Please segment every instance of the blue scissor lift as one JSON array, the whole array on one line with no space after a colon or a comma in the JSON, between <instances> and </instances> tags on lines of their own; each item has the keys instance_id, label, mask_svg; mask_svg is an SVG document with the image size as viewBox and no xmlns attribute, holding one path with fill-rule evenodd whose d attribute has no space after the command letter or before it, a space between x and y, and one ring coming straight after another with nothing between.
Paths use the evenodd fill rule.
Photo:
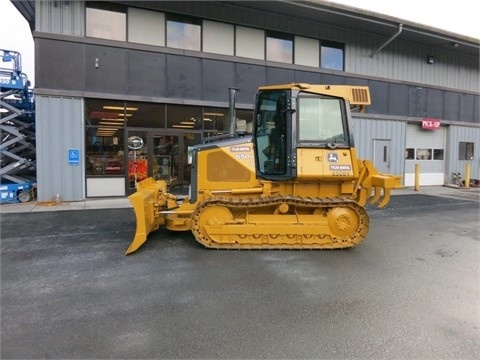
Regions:
<instances>
[{"instance_id":1,"label":"blue scissor lift","mask_svg":"<svg viewBox=\"0 0 480 360\"><path fill-rule=\"evenodd\" d=\"M33 90L29 88L30 84L26 75L22 73L21 54L15 51L0 49L0 203L28 202L33 199L36 186L36 162L35 139L35 108Z\"/></svg>"}]
</instances>

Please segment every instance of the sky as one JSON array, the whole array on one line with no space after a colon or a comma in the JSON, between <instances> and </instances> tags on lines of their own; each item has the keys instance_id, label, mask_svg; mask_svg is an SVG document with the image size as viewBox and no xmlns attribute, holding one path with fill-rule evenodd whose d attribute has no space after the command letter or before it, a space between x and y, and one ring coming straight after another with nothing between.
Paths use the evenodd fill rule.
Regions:
<instances>
[{"instance_id":1,"label":"sky","mask_svg":"<svg viewBox=\"0 0 480 360\"><path fill-rule=\"evenodd\" d=\"M437 0L329 0L334 2L395 17L478 39L480 39L480 28L479 15L472 7L472 0L441 1ZM14 50L21 53L24 73L26 73L34 87L34 42L27 22L18 12L9 0L0 0L0 13L1 17L0 26L0 49Z\"/></svg>"}]
</instances>

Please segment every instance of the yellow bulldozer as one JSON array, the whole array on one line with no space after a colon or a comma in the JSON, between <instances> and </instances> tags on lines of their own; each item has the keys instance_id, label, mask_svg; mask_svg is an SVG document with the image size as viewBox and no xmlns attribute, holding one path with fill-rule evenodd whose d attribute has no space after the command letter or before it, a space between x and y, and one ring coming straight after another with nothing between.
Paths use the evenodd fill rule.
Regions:
<instances>
[{"instance_id":1,"label":"yellow bulldozer","mask_svg":"<svg viewBox=\"0 0 480 360\"><path fill-rule=\"evenodd\" d=\"M389 202L391 189L402 188L400 176L378 173L371 161L357 159L350 120L352 109L361 111L371 103L369 88L362 86L292 84L259 87L256 97L251 135L223 140L218 142L200 144L191 148L191 181L188 197L178 197L168 192L166 181L147 178L137 184L136 192L129 196L136 218L136 233L125 254L134 253L146 241L149 234L163 226L172 231L191 231L197 241L208 248L225 249L332 249L353 247L363 240L369 231L369 218L365 208L367 200L381 208Z\"/></svg>"}]
</instances>

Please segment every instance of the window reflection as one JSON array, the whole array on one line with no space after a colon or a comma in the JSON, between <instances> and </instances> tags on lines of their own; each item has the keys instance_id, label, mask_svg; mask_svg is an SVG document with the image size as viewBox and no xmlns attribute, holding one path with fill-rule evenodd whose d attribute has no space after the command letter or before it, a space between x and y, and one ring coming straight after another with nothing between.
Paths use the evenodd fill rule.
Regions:
<instances>
[{"instance_id":1,"label":"window reflection","mask_svg":"<svg viewBox=\"0 0 480 360\"><path fill-rule=\"evenodd\" d=\"M201 28L200 23L194 19L183 18L179 17L169 16L167 20L167 47L178 48L183 49L200 51L200 47L201 41L200 42Z\"/></svg>"},{"instance_id":2,"label":"window reflection","mask_svg":"<svg viewBox=\"0 0 480 360\"><path fill-rule=\"evenodd\" d=\"M267 36L266 43L266 54L267 60L282 62L287 63L292 63L293 53L293 42L291 39L276 37Z\"/></svg>"},{"instance_id":3,"label":"window reflection","mask_svg":"<svg viewBox=\"0 0 480 360\"><path fill-rule=\"evenodd\" d=\"M86 130L86 175L90 176L97 175L125 175L125 156L123 148L123 130L117 130L111 135L103 135L99 128L88 127Z\"/></svg>"},{"instance_id":4,"label":"window reflection","mask_svg":"<svg viewBox=\"0 0 480 360\"><path fill-rule=\"evenodd\" d=\"M344 71L344 54L343 45L339 44L329 43L322 43L321 50L321 68L337 70Z\"/></svg>"},{"instance_id":5,"label":"window reflection","mask_svg":"<svg viewBox=\"0 0 480 360\"><path fill-rule=\"evenodd\" d=\"M88 7L86 10L86 36L121 41L126 41L126 14L121 12L99 9Z\"/></svg>"}]
</instances>

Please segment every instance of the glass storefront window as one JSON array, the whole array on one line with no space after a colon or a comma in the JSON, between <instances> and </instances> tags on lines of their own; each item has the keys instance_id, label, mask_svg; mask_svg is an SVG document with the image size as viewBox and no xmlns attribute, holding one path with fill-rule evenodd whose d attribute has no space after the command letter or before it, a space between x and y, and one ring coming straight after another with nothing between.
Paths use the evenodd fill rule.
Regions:
<instances>
[{"instance_id":1,"label":"glass storefront window","mask_svg":"<svg viewBox=\"0 0 480 360\"><path fill-rule=\"evenodd\" d=\"M109 9L105 9L99 8L101 4L96 4L94 2L87 4L86 13L86 36L98 38L122 41L126 41L126 13L119 11L113 11Z\"/></svg>"},{"instance_id":2,"label":"glass storefront window","mask_svg":"<svg viewBox=\"0 0 480 360\"><path fill-rule=\"evenodd\" d=\"M125 157L123 143L123 135L124 131L122 129L118 129L112 134L105 134L100 131L100 128L90 127L86 127L86 176L93 176L118 175L125 175Z\"/></svg>"},{"instance_id":3,"label":"glass storefront window","mask_svg":"<svg viewBox=\"0 0 480 360\"><path fill-rule=\"evenodd\" d=\"M180 130L202 130L202 108L197 106L167 105L167 128L175 129Z\"/></svg>"},{"instance_id":4,"label":"glass storefront window","mask_svg":"<svg viewBox=\"0 0 480 360\"><path fill-rule=\"evenodd\" d=\"M126 108L127 126L131 127L154 128L165 128L165 105L163 104L148 103L136 102L126 102ZM134 111L133 109L138 109Z\"/></svg>"},{"instance_id":5,"label":"glass storefront window","mask_svg":"<svg viewBox=\"0 0 480 360\"><path fill-rule=\"evenodd\" d=\"M125 175L125 170L124 137L125 122L125 108L123 102L94 99L85 99L85 116L86 128L85 133L86 155L86 176Z\"/></svg>"},{"instance_id":6,"label":"glass storefront window","mask_svg":"<svg viewBox=\"0 0 480 360\"><path fill-rule=\"evenodd\" d=\"M253 128L253 110L251 110L237 109L236 112L237 124L236 128L238 132L244 132L250 135L253 131L252 126Z\"/></svg>"},{"instance_id":7,"label":"glass storefront window","mask_svg":"<svg viewBox=\"0 0 480 360\"><path fill-rule=\"evenodd\" d=\"M158 179L165 179L169 186L174 186L177 191L185 192L190 181L190 165L188 161L188 147L200 144L206 138L229 133L229 119L228 108L132 102L85 98L85 107L86 176L91 180L106 177L124 177L127 184L127 192L134 191L137 182L151 176ZM253 110L236 109L236 131L243 133L251 133ZM134 151L128 147L128 139L132 136L137 136L143 139L143 147ZM89 183L89 191L96 193L93 183Z\"/></svg>"},{"instance_id":8,"label":"glass storefront window","mask_svg":"<svg viewBox=\"0 0 480 360\"><path fill-rule=\"evenodd\" d=\"M204 132L209 135L219 135L223 133L228 131L228 109L224 108L214 108L206 107L204 109L203 120Z\"/></svg>"},{"instance_id":9,"label":"glass storefront window","mask_svg":"<svg viewBox=\"0 0 480 360\"><path fill-rule=\"evenodd\" d=\"M120 101L93 99L85 99L86 125L91 126L111 127L120 128L126 126L126 120L136 109L127 109L127 113L125 113L125 107L124 102Z\"/></svg>"}]
</instances>

